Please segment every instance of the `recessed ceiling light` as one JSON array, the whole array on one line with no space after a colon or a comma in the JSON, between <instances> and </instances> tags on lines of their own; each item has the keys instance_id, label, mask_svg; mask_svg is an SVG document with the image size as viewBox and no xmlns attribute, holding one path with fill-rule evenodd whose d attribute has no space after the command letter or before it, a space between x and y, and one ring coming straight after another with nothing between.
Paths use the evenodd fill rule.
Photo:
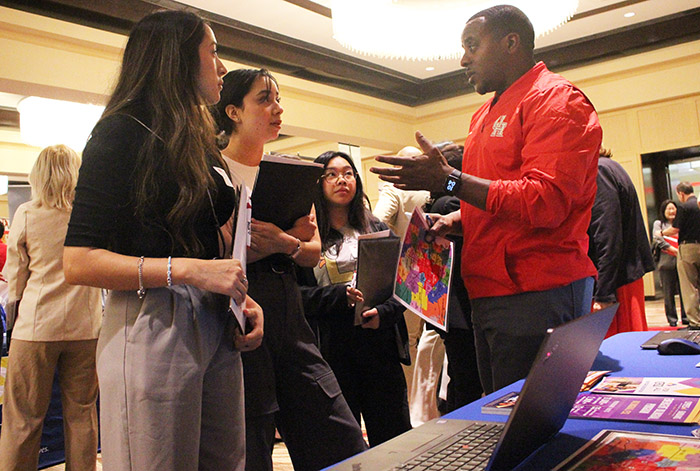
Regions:
<instances>
[{"instance_id":1,"label":"recessed ceiling light","mask_svg":"<svg viewBox=\"0 0 700 471\"><path fill-rule=\"evenodd\" d=\"M431 66L429 66L424 70L429 71L434 71L435 69L435 67Z\"/></svg>"},{"instance_id":2,"label":"recessed ceiling light","mask_svg":"<svg viewBox=\"0 0 700 471\"><path fill-rule=\"evenodd\" d=\"M634 16L635 16L635 12L628 12L624 14L625 19L626 18L630 18Z\"/></svg>"}]
</instances>

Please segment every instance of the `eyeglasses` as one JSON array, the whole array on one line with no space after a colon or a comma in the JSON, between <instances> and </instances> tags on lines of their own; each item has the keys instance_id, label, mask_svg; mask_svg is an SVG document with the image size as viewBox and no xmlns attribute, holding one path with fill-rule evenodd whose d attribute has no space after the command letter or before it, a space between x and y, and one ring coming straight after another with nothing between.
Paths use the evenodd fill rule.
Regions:
<instances>
[{"instance_id":1,"label":"eyeglasses","mask_svg":"<svg viewBox=\"0 0 700 471\"><path fill-rule=\"evenodd\" d=\"M321 178L331 182L335 181L336 182L341 178L346 181L351 181L355 180L356 176L355 172L352 170L347 170L341 173L337 171L333 170L328 170L323 174Z\"/></svg>"}]
</instances>

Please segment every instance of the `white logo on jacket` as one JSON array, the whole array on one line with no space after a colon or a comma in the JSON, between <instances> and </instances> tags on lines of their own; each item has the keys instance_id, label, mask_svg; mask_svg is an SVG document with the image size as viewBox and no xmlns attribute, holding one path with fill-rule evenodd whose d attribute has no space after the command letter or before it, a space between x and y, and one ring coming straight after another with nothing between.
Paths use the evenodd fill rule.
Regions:
<instances>
[{"instance_id":1,"label":"white logo on jacket","mask_svg":"<svg viewBox=\"0 0 700 471\"><path fill-rule=\"evenodd\" d=\"M493 123L493 130L490 136L493 137L503 137L503 133L508 123L505 122L506 115L502 115Z\"/></svg>"}]
</instances>

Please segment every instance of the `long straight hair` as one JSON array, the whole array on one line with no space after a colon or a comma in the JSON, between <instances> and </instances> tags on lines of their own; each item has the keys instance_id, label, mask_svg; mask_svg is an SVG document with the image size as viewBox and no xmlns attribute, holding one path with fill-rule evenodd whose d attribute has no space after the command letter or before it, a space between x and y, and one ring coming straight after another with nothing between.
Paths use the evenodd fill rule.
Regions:
<instances>
[{"instance_id":1,"label":"long straight hair","mask_svg":"<svg viewBox=\"0 0 700 471\"><path fill-rule=\"evenodd\" d=\"M32 200L40 206L70 211L72 207L81 159L74 150L64 145L55 145L44 148L40 153L29 175L29 180L31 187Z\"/></svg>"},{"instance_id":2,"label":"long straight hair","mask_svg":"<svg viewBox=\"0 0 700 471\"><path fill-rule=\"evenodd\" d=\"M349 205L348 222L350 226L362 234L370 232L370 221L375 219L369 209L370 201L364 192L362 182L356 167L350 156L342 152L338 152L328 151L318 156L314 162L323 164L325 169L333 158L340 157L347 161L356 175L356 192ZM323 190L323 182L321 177L314 188L314 206L316 210L317 223L322 243L322 249L325 251L343 240L343 235L331 226L328 213L328 205Z\"/></svg>"},{"instance_id":3,"label":"long straight hair","mask_svg":"<svg viewBox=\"0 0 700 471\"><path fill-rule=\"evenodd\" d=\"M177 199L166 216L167 230L189 255L201 255L203 248L196 236L192 221L198 213L209 206L207 191L216 187L209 170L211 163L227 168L216 147L213 120L205 104L197 85L200 67L199 48L205 34L205 21L194 13L179 11L163 11L147 15L134 26L126 46L118 82L100 120L118 114L130 115L132 110L145 110L151 131L145 141L138 156L133 197L137 215L144 218L147 209L163 191L163 176L173 179L178 189Z\"/></svg>"}]
</instances>

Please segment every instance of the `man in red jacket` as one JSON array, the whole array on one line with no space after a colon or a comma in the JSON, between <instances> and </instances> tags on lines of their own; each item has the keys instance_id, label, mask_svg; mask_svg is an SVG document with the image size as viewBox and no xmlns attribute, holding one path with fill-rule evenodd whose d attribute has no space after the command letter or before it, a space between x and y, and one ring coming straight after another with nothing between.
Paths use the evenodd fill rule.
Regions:
<instances>
[{"instance_id":1,"label":"man in red jacket","mask_svg":"<svg viewBox=\"0 0 700 471\"><path fill-rule=\"evenodd\" d=\"M489 393L526 376L547 329L571 320L590 311L595 267L587 255L588 241L587 231L596 190L597 162L602 133L594 107L582 92L564 78L549 71L543 63L534 61L534 33L530 20L518 9L511 6L496 6L478 13L468 21L462 35L464 54L461 61L470 82L479 94L496 92L473 116L465 146L462 172L450 167L437 149L418 131L415 136L425 154L413 158L383 157L376 158L397 167L370 169L402 189L444 190L462 200L460 210L438 219L432 229L439 234L463 233L462 276L472 301L474 330L481 381L485 392Z\"/></svg>"}]
</instances>

